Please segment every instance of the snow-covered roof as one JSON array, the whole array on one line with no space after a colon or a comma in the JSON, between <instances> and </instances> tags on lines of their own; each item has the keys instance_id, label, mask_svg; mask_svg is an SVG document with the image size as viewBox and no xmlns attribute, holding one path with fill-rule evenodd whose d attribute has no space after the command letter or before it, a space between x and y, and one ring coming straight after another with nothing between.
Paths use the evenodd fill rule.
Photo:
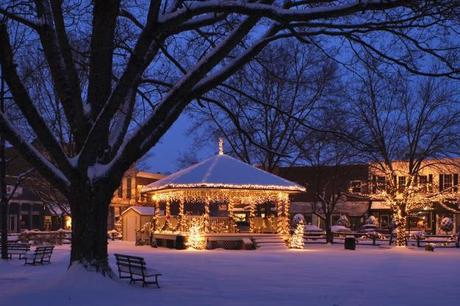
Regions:
<instances>
[{"instance_id":1,"label":"snow-covered roof","mask_svg":"<svg viewBox=\"0 0 460 306\"><path fill-rule=\"evenodd\" d=\"M122 215L129 211L129 210L133 210L140 214L141 215L154 215L154 207L142 206L132 206L128 208L121 213Z\"/></svg>"},{"instance_id":2,"label":"snow-covered roof","mask_svg":"<svg viewBox=\"0 0 460 306\"><path fill-rule=\"evenodd\" d=\"M304 191L305 188L297 184L267 172L243 162L224 154L219 154L192 166L188 167L150 184L143 188L141 192L148 192L166 189L189 188L212 188L245 189L270 190L291 191Z\"/></svg>"}]
</instances>

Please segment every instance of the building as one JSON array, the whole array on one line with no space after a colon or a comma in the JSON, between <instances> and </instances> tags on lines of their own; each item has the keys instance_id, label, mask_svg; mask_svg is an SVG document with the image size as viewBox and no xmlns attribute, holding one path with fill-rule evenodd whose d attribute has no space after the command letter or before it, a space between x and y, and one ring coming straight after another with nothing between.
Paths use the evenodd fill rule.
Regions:
<instances>
[{"instance_id":1,"label":"building","mask_svg":"<svg viewBox=\"0 0 460 306\"><path fill-rule=\"evenodd\" d=\"M460 172L460 159L443 159L445 160L427 161L422 164L420 172L414 177L416 192L420 194L424 197L433 199L433 204L425 207L409 218L409 228L412 230L421 230L435 234L445 234L440 225L442 219L448 217L452 220L454 224L452 232L460 232L460 194L458 188L458 176ZM369 192L372 202L369 212L377 218L382 228L387 228L391 225L392 219L391 209L386 204L383 199L379 199L379 194L385 189L388 184L387 179L382 171L376 165L371 165L369 175ZM395 174L392 178L399 194L402 194L405 190L408 178L407 171L407 162L403 161L392 162L392 164Z\"/></svg>"},{"instance_id":2,"label":"building","mask_svg":"<svg viewBox=\"0 0 460 306\"><path fill-rule=\"evenodd\" d=\"M121 230L121 213L131 206L152 206L153 204L151 200L140 192L143 187L164 177L162 174L146 172L137 170L136 167L133 167L127 171L123 177L119 187L115 192L111 202L109 213L108 228L113 229Z\"/></svg>"},{"instance_id":3,"label":"building","mask_svg":"<svg viewBox=\"0 0 460 306\"><path fill-rule=\"evenodd\" d=\"M276 170L280 176L298 183L307 188L306 192L292 196L291 215L298 213L303 214L307 222L324 228L324 217L317 196L318 192L325 189L330 193L337 192L345 193L344 199L338 204L331 218L334 225L341 215L346 215L350 221L353 229L357 230L369 216L375 216L379 227L383 232L391 230L392 224L392 211L380 195L387 185L386 178L375 164L359 164L357 165L306 167L282 167ZM460 197L458 176L460 172L460 159L447 159L439 161L427 161L422 165L421 170L415 179L417 187L415 191L424 195L420 196L432 199L432 205L428 205L409 217L409 230L421 230L435 234L445 234L440 225L441 221L448 216L454 223L452 232L460 232ZM392 164L396 175L392 178L398 187L398 193L402 193L406 187L407 176L404 170L407 166L407 162L399 161Z\"/></svg>"},{"instance_id":4,"label":"building","mask_svg":"<svg viewBox=\"0 0 460 306\"><path fill-rule=\"evenodd\" d=\"M8 232L18 232L35 229L40 230L56 230L60 228L70 229L71 225L70 209L65 197L35 171L32 166L19 155L13 147L8 147L6 151L7 165L6 174L7 190L9 194L17 187L9 202L8 217ZM122 211L131 206L138 205L149 205L148 199L140 194L142 187L151 183L163 177L161 174L151 173L138 170L135 165L125 173L122 179L121 185L114 194L109 210L108 223L109 229L113 229L117 221L119 221Z\"/></svg>"},{"instance_id":5,"label":"building","mask_svg":"<svg viewBox=\"0 0 460 306\"><path fill-rule=\"evenodd\" d=\"M334 225L341 215L347 215L353 229L358 229L362 224L371 204L370 199L361 195L368 192L367 184L369 172L369 165L364 164L360 165L320 166L310 167L306 166L302 167L279 167L276 172L280 176L306 187L306 192L298 194L292 196L291 215L299 213L303 215L307 224L312 224L324 228L325 224L325 218L317 194L322 193L329 195L329 196L343 194L343 200L338 202L335 207L335 211L331 215L331 221ZM350 189L356 193L351 193Z\"/></svg>"}]
</instances>

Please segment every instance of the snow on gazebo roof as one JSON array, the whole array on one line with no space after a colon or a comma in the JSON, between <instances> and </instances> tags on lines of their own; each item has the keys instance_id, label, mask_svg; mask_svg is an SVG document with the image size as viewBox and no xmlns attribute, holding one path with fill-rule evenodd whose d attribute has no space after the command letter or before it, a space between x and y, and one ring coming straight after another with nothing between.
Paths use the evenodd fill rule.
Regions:
<instances>
[{"instance_id":1,"label":"snow on gazebo roof","mask_svg":"<svg viewBox=\"0 0 460 306\"><path fill-rule=\"evenodd\" d=\"M298 191L305 191L304 187L280 177L262 170L224 154L220 154L172 174L148 185L143 188L141 192L151 192L169 189L198 188L242 189L261 190L274 190L295 192Z\"/></svg>"}]
</instances>

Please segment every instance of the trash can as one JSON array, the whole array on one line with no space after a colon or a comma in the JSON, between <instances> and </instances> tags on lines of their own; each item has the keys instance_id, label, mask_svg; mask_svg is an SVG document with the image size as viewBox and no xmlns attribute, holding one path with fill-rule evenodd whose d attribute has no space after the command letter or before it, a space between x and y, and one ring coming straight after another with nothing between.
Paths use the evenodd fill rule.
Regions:
<instances>
[{"instance_id":1,"label":"trash can","mask_svg":"<svg viewBox=\"0 0 460 306\"><path fill-rule=\"evenodd\" d=\"M346 237L344 241L344 248L348 250L355 250L356 248L356 241L355 237Z\"/></svg>"},{"instance_id":2,"label":"trash can","mask_svg":"<svg viewBox=\"0 0 460 306\"><path fill-rule=\"evenodd\" d=\"M185 236L181 235L177 235L176 237L175 246L176 249L184 249L186 248L185 241Z\"/></svg>"}]
</instances>

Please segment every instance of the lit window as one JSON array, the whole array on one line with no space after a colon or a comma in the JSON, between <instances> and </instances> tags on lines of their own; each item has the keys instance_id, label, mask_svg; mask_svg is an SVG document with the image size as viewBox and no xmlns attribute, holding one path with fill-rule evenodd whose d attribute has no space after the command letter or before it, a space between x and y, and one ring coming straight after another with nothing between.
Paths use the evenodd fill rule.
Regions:
<instances>
[{"instance_id":1,"label":"lit window","mask_svg":"<svg viewBox=\"0 0 460 306\"><path fill-rule=\"evenodd\" d=\"M350 185L351 189L351 192L354 193L361 193L361 181L357 180L353 180L355 181L351 181Z\"/></svg>"},{"instance_id":2,"label":"lit window","mask_svg":"<svg viewBox=\"0 0 460 306\"><path fill-rule=\"evenodd\" d=\"M406 177L404 176L400 176L398 179L398 190L399 192L403 192L405 188L406 184Z\"/></svg>"},{"instance_id":3,"label":"lit window","mask_svg":"<svg viewBox=\"0 0 460 306\"><path fill-rule=\"evenodd\" d=\"M422 175L418 177L418 183L420 188L420 192L425 193L427 192L428 178L426 175Z\"/></svg>"}]
</instances>

